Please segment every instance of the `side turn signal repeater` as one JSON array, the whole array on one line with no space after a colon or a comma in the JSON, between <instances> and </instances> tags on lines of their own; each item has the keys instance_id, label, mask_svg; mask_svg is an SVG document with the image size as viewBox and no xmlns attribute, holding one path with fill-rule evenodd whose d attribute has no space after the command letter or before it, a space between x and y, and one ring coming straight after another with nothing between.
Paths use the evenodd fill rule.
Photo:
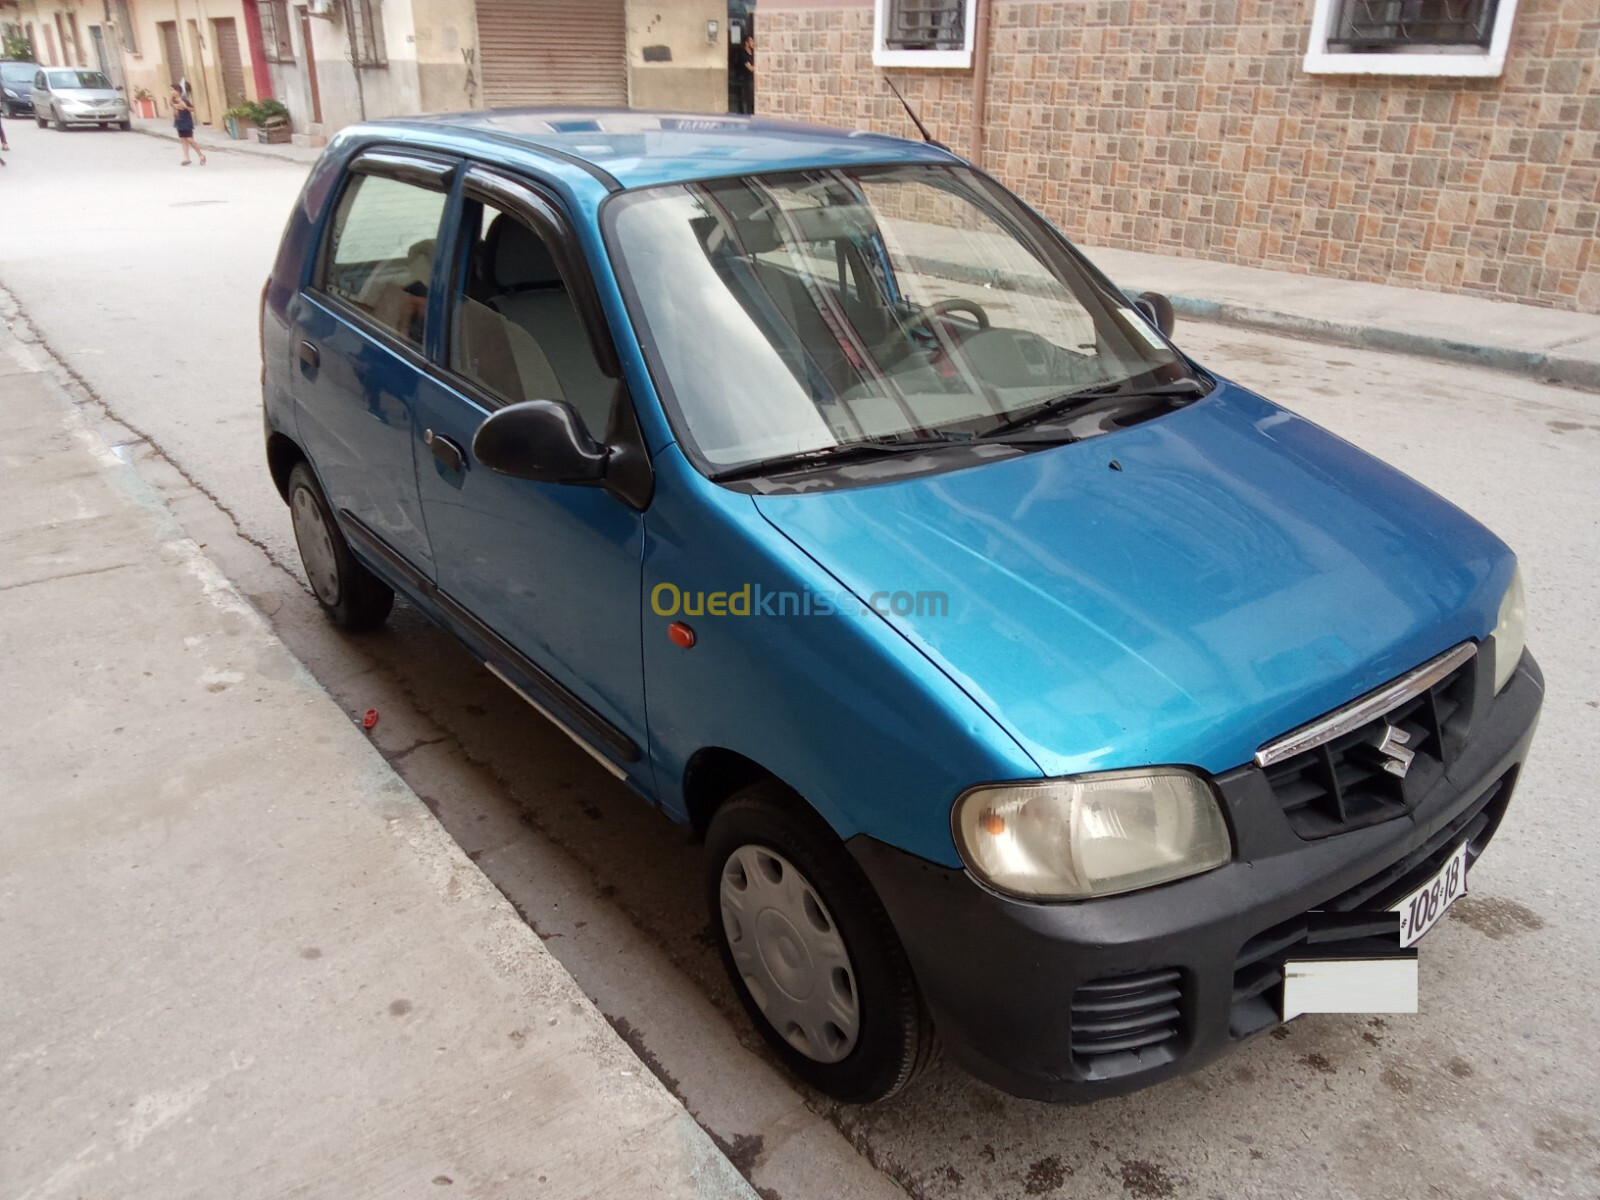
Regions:
<instances>
[{"instance_id":1,"label":"side turn signal repeater","mask_svg":"<svg viewBox=\"0 0 1600 1200\"><path fill-rule=\"evenodd\" d=\"M678 621L671 623L668 627L668 637L676 645L686 649L695 646L696 636L692 628L685 623Z\"/></svg>"}]
</instances>

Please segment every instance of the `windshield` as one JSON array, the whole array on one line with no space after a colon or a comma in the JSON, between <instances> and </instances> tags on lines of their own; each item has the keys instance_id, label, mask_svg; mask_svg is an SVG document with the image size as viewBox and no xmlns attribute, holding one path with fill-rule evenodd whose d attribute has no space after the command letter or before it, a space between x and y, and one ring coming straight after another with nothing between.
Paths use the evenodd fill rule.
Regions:
<instances>
[{"instance_id":1,"label":"windshield","mask_svg":"<svg viewBox=\"0 0 1600 1200\"><path fill-rule=\"evenodd\" d=\"M110 90L112 86L106 76L97 71L50 71L49 76L51 89L97 89Z\"/></svg>"},{"instance_id":2,"label":"windshield","mask_svg":"<svg viewBox=\"0 0 1600 1200\"><path fill-rule=\"evenodd\" d=\"M30 63L10 62L12 63L0 63L0 80L7 84L31 83L38 70L36 64Z\"/></svg>"},{"instance_id":3,"label":"windshield","mask_svg":"<svg viewBox=\"0 0 1600 1200\"><path fill-rule=\"evenodd\" d=\"M630 302L657 377L693 449L714 470L835 447L937 435L980 436L1010 426L1014 417L1068 394L1120 384L1157 384L1188 376L1181 359L1128 301L1085 268L1002 189L967 168L924 166L810 171L675 185L633 192L618 199L612 233Z\"/></svg>"}]
</instances>

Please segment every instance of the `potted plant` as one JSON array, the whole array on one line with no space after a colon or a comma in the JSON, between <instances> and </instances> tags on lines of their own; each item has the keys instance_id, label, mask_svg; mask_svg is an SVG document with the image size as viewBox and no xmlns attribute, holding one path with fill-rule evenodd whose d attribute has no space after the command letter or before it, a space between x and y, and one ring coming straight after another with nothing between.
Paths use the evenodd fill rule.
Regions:
<instances>
[{"instance_id":1,"label":"potted plant","mask_svg":"<svg viewBox=\"0 0 1600 1200\"><path fill-rule=\"evenodd\" d=\"M256 126L257 140L262 143L288 143L292 137L289 114L285 105L280 101L269 98L254 106L253 119Z\"/></svg>"},{"instance_id":2,"label":"potted plant","mask_svg":"<svg viewBox=\"0 0 1600 1200\"><path fill-rule=\"evenodd\" d=\"M229 136L235 140L247 139L250 132L256 125L255 119L257 106L249 102L243 102L228 109L223 113L224 123Z\"/></svg>"},{"instance_id":3,"label":"potted plant","mask_svg":"<svg viewBox=\"0 0 1600 1200\"><path fill-rule=\"evenodd\" d=\"M148 89L141 86L134 89L134 99L139 117L148 119L154 118L156 114L152 93Z\"/></svg>"}]
</instances>

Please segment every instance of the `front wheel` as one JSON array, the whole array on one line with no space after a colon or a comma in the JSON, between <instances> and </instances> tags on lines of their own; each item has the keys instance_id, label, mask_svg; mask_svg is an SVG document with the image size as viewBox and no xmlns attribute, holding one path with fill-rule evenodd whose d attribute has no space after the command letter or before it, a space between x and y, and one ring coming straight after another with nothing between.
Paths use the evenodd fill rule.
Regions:
<instances>
[{"instance_id":1,"label":"front wheel","mask_svg":"<svg viewBox=\"0 0 1600 1200\"><path fill-rule=\"evenodd\" d=\"M64 132L66 129L66 125L58 111L53 118L53 126L55 130Z\"/></svg>"},{"instance_id":2,"label":"front wheel","mask_svg":"<svg viewBox=\"0 0 1600 1200\"><path fill-rule=\"evenodd\" d=\"M125 118L118 123L118 128L123 131L130 131L132 127L130 119Z\"/></svg>"},{"instance_id":3,"label":"front wheel","mask_svg":"<svg viewBox=\"0 0 1600 1200\"><path fill-rule=\"evenodd\" d=\"M355 633L376 628L387 619L395 598L392 590L355 559L308 464L300 462L291 470L288 492L294 533L307 578L318 601L334 625Z\"/></svg>"},{"instance_id":4,"label":"front wheel","mask_svg":"<svg viewBox=\"0 0 1600 1200\"><path fill-rule=\"evenodd\" d=\"M35 116L36 123L38 128L42 129L46 127L46 119L36 111Z\"/></svg>"},{"instance_id":5,"label":"front wheel","mask_svg":"<svg viewBox=\"0 0 1600 1200\"><path fill-rule=\"evenodd\" d=\"M933 1029L896 933L863 873L831 830L799 797L778 785L764 782L741 791L717 810L706 836L706 889L711 921L726 968L742 1003L764 1038L791 1071L818 1090L846 1103L869 1103L896 1094L916 1076L933 1055Z\"/></svg>"}]
</instances>

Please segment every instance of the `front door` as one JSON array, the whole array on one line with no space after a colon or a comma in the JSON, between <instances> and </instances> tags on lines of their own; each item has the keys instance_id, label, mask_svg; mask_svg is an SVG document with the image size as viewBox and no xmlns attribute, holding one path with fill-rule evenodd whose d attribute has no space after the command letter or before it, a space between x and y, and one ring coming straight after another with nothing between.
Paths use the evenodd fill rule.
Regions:
<instances>
[{"instance_id":1,"label":"front door","mask_svg":"<svg viewBox=\"0 0 1600 1200\"><path fill-rule=\"evenodd\" d=\"M325 231L313 278L291 305L299 422L303 443L333 508L359 554L399 562L402 575L432 577L432 555L418 500L412 445L421 427L416 408L426 366L427 322L437 240L448 197L451 164L389 152L366 154L354 162Z\"/></svg>"},{"instance_id":2,"label":"front door","mask_svg":"<svg viewBox=\"0 0 1600 1200\"><path fill-rule=\"evenodd\" d=\"M605 439L613 403L629 403L616 378L601 367L575 295L591 285L565 224L551 202L533 190L475 170L465 180L449 266L448 312L434 356L441 370L418 397L417 483L434 552L440 601L483 649L490 663L574 735L614 773L648 785L640 620L643 515L601 488L547 484L499 475L473 460L472 437L489 414L507 404L534 399L561 399L572 405L597 442Z\"/></svg>"},{"instance_id":3,"label":"front door","mask_svg":"<svg viewBox=\"0 0 1600 1200\"><path fill-rule=\"evenodd\" d=\"M184 62L176 23L171 21L158 22L166 78L171 86L177 86L184 77Z\"/></svg>"},{"instance_id":4,"label":"front door","mask_svg":"<svg viewBox=\"0 0 1600 1200\"><path fill-rule=\"evenodd\" d=\"M245 78L237 30L234 18L218 18L212 20L214 49L224 95L224 108L232 108L246 101Z\"/></svg>"},{"instance_id":5,"label":"front door","mask_svg":"<svg viewBox=\"0 0 1600 1200\"><path fill-rule=\"evenodd\" d=\"M312 111L311 116L312 123L320 125L323 121L317 65L314 53L313 38L311 20L306 6L297 6L296 11L301 31L304 52L305 70L308 86Z\"/></svg>"}]
</instances>

